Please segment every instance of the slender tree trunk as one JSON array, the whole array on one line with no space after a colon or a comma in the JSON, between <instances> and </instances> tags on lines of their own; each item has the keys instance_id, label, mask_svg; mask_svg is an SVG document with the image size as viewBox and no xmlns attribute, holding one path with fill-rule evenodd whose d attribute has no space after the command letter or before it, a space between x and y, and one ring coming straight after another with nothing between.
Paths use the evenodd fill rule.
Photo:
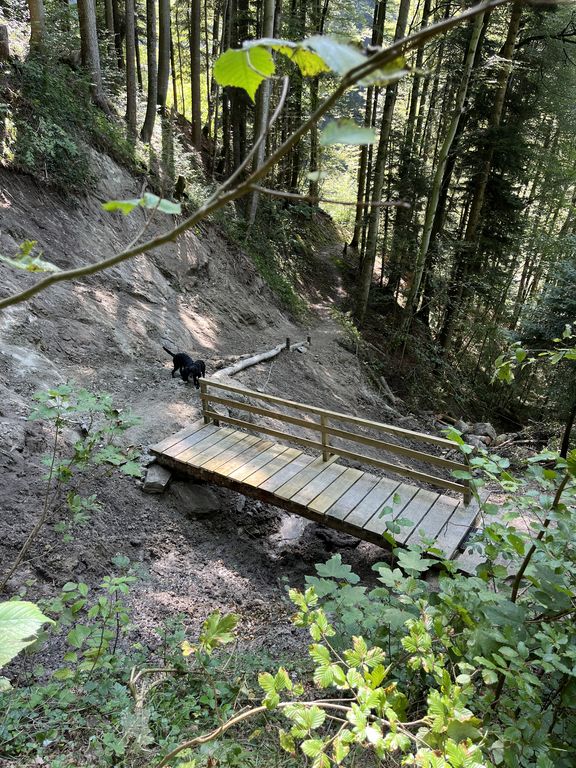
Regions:
<instances>
[{"instance_id":1,"label":"slender tree trunk","mask_svg":"<svg viewBox=\"0 0 576 768\"><path fill-rule=\"evenodd\" d=\"M10 50L9 43L8 28L6 24L0 24L0 62L6 62L10 60Z\"/></svg>"},{"instance_id":2,"label":"slender tree trunk","mask_svg":"<svg viewBox=\"0 0 576 768\"><path fill-rule=\"evenodd\" d=\"M402 275L405 270L409 252L413 250L414 244L409 241L410 230L415 211L416 201L412 181L417 160L413 145L417 114L418 101L421 78L417 75L413 80L409 109L406 121L406 131L400 157L398 176L398 194L401 199L409 202L410 208L398 208L396 212L391 249L396 265L396 285L391 273L389 281L392 291L399 288ZM424 0L421 22L421 28L426 28L430 11L430 0ZM415 65L416 73L422 70L424 50L424 44L417 50Z\"/></svg>"},{"instance_id":3,"label":"slender tree trunk","mask_svg":"<svg viewBox=\"0 0 576 768\"><path fill-rule=\"evenodd\" d=\"M138 32L138 18L137 7L135 7L135 26L134 30L135 46L136 72L138 87L138 89L142 94L143 90L143 83L141 62L140 49L140 44Z\"/></svg>"},{"instance_id":4,"label":"slender tree trunk","mask_svg":"<svg viewBox=\"0 0 576 768\"><path fill-rule=\"evenodd\" d=\"M123 15L120 10L119 0L111 0L112 4L112 11L114 31L114 43L116 51L117 64L119 70L124 70L123 42L125 29L125 21Z\"/></svg>"},{"instance_id":5,"label":"slender tree trunk","mask_svg":"<svg viewBox=\"0 0 576 768\"><path fill-rule=\"evenodd\" d=\"M114 13L112 0L105 0L105 21L107 33L107 44L108 54L111 62L113 62L116 56L115 41Z\"/></svg>"},{"instance_id":6,"label":"slender tree trunk","mask_svg":"<svg viewBox=\"0 0 576 768\"><path fill-rule=\"evenodd\" d=\"M157 87L158 83L157 54L157 36L156 13L156 5L155 0L146 0L146 11L147 65L148 69L147 84L147 106L145 119L141 131L140 137L143 142L148 143L152 136L155 121L157 105Z\"/></svg>"},{"instance_id":7,"label":"slender tree trunk","mask_svg":"<svg viewBox=\"0 0 576 768\"><path fill-rule=\"evenodd\" d=\"M170 0L159 0L159 41L157 87L157 103L160 108L161 115L165 112L168 89L170 70L170 51L171 45L170 22Z\"/></svg>"},{"instance_id":8,"label":"slender tree trunk","mask_svg":"<svg viewBox=\"0 0 576 768\"><path fill-rule=\"evenodd\" d=\"M182 107L182 113L185 118L186 116L186 103L184 89L184 82L182 58L182 47L180 41L179 7L176 2L175 7L175 17L177 34L176 37L176 48L178 60L178 67L180 87L180 95Z\"/></svg>"},{"instance_id":9,"label":"slender tree trunk","mask_svg":"<svg viewBox=\"0 0 576 768\"><path fill-rule=\"evenodd\" d=\"M190 49L191 71L192 140L196 147L200 149L201 141L201 0L191 0L190 27Z\"/></svg>"},{"instance_id":10,"label":"slender tree trunk","mask_svg":"<svg viewBox=\"0 0 576 768\"><path fill-rule=\"evenodd\" d=\"M34 53L39 53L44 50L46 42L46 33L45 10L43 0L28 0L28 6L29 10L31 27L30 44L30 50Z\"/></svg>"},{"instance_id":11,"label":"slender tree trunk","mask_svg":"<svg viewBox=\"0 0 576 768\"><path fill-rule=\"evenodd\" d=\"M322 8L319 0L315 0L311 3L312 13L311 11L312 33L322 35L324 31L325 22L327 17L329 0L325 0ZM310 133L310 156L309 169L311 173L316 173L319 169L319 148L318 127L315 123L311 128ZM310 112L314 113L318 107L319 99L319 79L316 77L310 81ZM319 195L319 180L316 178L311 178L309 182L309 196L316 199Z\"/></svg>"},{"instance_id":12,"label":"slender tree trunk","mask_svg":"<svg viewBox=\"0 0 576 768\"><path fill-rule=\"evenodd\" d=\"M367 307L369 294L372 281L378 242L378 233L380 214L380 209L379 205L373 205L370 211L368 222L368 231L366 243L366 251L362 263L355 312L355 317L359 324L363 323ZM375 173L371 199L374 204L381 201L385 178L385 172L386 156L397 92L397 82L387 86L377 154L375 165ZM398 15L394 40L398 40L404 37L410 4L409 0L401 0Z\"/></svg>"},{"instance_id":13,"label":"slender tree trunk","mask_svg":"<svg viewBox=\"0 0 576 768\"><path fill-rule=\"evenodd\" d=\"M81 43L81 57L82 63L90 73L92 98L95 104L107 112L111 110L104 93L101 72L96 22L96 12L94 0L78 0L78 9Z\"/></svg>"},{"instance_id":14,"label":"slender tree trunk","mask_svg":"<svg viewBox=\"0 0 576 768\"><path fill-rule=\"evenodd\" d=\"M135 54L135 13L134 0L125 0L126 34L126 80L127 102L126 115L128 141L135 143L137 130L136 119L136 77Z\"/></svg>"},{"instance_id":15,"label":"slender tree trunk","mask_svg":"<svg viewBox=\"0 0 576 768\"><path fill-rule=\"evenodd\" d=\"M360 150L357 178L357 206L355 214L355 220L353 236L350 244L351 248L358 249L366 212L366 208L361 203L365 202L366 192L369 187L369 173L370 165L368 161L371 148L367 145L361 145ZM382 45L383 32L386 10L386 0L376 0L374 8L371 45ZM379 89L370 87L366 91L364 126L371 127L375 121Z\"/></svg>"},{"instance_id":16,"label":"slender tree trunk","mask_svg":"<svg viewBox=\"0 0 576 768\"><path fill-rule=\"evenodd\" d=\"M171 24L170 33L170 66L172 87L173 109L177 114L179 110L178 102L177 81L175 62L175 55L174 42L172 34L172 26Z\"/></svg>"},{"instance_id":17,"label":"slender tree trunk","mask_svg":"<svg viewBox=\"0 0 576 768\"><path fill-rule=\"evenodd\" d=\"M254 141L264 133L267 127L269 112L269 107L272 85L272 81L267 78L260 86L257 94L256 105L256 115L254 129ZM264 0L263 13L263 19L261 37L272 37L274 32L275 0ZM258 193L254 192L251 197L249 206L248 219L250 226L255 222L258 205ZM256 171L262 164L264 160L266 151L266 143L264 140L258 148L253 165L253 170Z\"/></svg>"}]
</instances>

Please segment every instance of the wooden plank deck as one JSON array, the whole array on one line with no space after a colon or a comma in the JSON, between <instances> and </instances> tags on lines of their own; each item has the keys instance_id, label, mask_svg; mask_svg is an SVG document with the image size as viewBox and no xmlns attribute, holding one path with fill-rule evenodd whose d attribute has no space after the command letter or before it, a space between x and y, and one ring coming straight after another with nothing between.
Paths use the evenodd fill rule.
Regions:
<instances>
[{"instance_id":1,"label":"wooden plank deck","mask_svg":"<svg viewBox=\"0 0 576 768\"><path fill-rule=\"evenodd\" d=\"M477 517L478 509L474 500L466 504L463 497L455 498L340 464L335 454L326 459L307 455L298 449L247 433L231 426L225 427L200 421L151 447L159 463L208 482L226 487L364 540L386 547L391 545L382 537L390 520L411 521L402 525L395 537L398 545L434 541L434 546L442 550L446 558L454 558Z\"/></svg>"}]
</instances>

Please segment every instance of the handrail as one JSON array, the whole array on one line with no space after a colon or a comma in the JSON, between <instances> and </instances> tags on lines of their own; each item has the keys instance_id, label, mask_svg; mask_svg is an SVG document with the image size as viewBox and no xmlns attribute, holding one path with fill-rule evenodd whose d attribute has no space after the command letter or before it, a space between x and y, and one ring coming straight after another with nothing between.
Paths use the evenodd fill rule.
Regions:
<instances>
[{"instance_id":1,"label":"handrail","mask_svg":"<svg viewBox=\"0 0 576 768\"><path fill-rule=\"evenodd\" d=\"M453 441L360 418L234 386L209 379L200 379L203 416L205 423L222 421L229 424L254 430L277 438L289 440L320 451L324 461L328 461L331 455L346 457L437 486L462 493L466 504L470 501L471 495L468 481L457 482L409 468L399 464L394 464L359 453L347 450L329 441L330 437L347 440L451 470L468 470L468 465L417 450L335 427L329 423L330 419L375 429L415 440L419 440L451 448L457 447ZM220 404L296 426L319 433L320 441L313 440L230 416L221 415L211 408L215 404ZM304 413L319 416L319 421L313 421L214 394L208 391L210 387L230 392L254 399L282 405Z\"/></svg>"}]
</instances>

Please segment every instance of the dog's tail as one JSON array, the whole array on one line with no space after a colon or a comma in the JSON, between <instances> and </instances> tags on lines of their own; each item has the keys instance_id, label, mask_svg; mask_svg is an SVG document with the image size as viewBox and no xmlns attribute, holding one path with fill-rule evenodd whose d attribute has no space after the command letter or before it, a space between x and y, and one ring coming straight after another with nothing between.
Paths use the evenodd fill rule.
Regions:
<instances>
[{"instance_id":1,"label":"dog's tail","mask_svg":"<svg viewBox=\"0 0 576 768\"><path fill-rule=\"evenodd\" d=\"M173 353L167 348L163 346L164 351L166 351L173 359L175 355L175 353Z\"/></svg>"}]
</instances>

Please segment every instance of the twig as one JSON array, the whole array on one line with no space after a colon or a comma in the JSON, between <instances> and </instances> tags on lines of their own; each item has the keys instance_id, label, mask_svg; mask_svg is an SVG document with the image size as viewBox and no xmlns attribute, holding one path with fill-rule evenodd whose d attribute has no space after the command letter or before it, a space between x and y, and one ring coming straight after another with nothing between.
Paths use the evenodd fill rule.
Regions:
<instances>
[{"instance_id":1,"label":"twig","mask_svg":"<svg viewBox=\"0 0 576 768\"><path fill-rule=\"evenodd\" d=\"M368 202L346 201L341 201L327 198L311 196L271 189L257 185L252 185L250 190L275 197L308 202L316 204L319 203L325 203L345 206L362 207L393 207L410 209L411 205L405 201L384 201L372 203Z\"/></svg>"}]
</instances>

